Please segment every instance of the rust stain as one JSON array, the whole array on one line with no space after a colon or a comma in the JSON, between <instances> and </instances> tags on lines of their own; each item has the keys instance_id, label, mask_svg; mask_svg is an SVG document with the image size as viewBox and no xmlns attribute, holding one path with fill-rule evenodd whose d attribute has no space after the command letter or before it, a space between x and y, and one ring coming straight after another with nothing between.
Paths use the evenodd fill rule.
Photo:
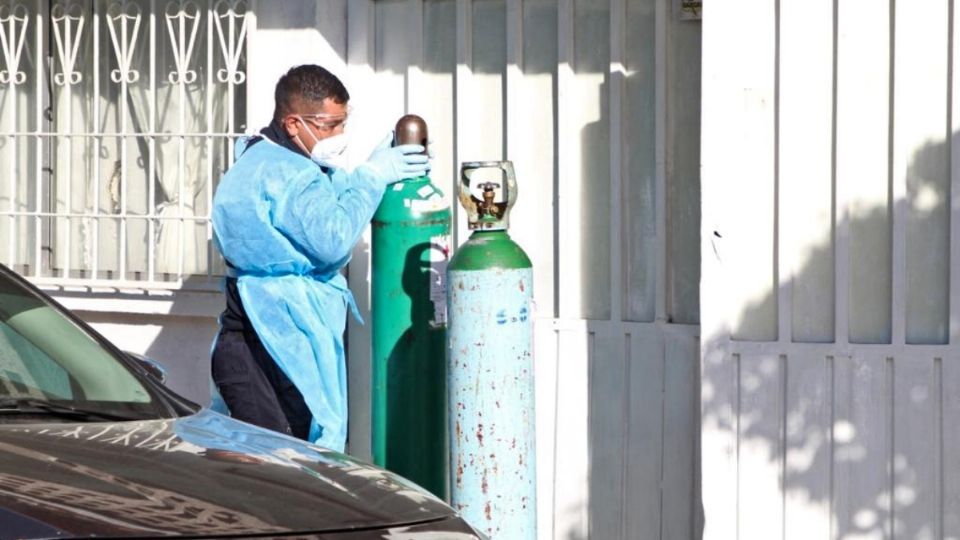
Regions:
<instances>
[{"instance_id":1,"label":"rust stain","mask_svg":"<svg viewBox=\"0 0 960 540\"><path fill-rule=\"evenodd\" d=\"M482 477L481 487L483 495L488 493L488 485L487 474L485 470Z\"/></svg>"},{"instance_id":2,"label":"rust stain","mask_svg":"<svg viewBox=\"0 0 960 540\"><path fill-rule=\"evenodd\" d=\"M480 446L483 446L483 424L479 422L476 433L476 437L478 441Z\"/></svg>"},{"instance_id":3,"label":"rust stain","mask_svg":"<svg viewBox=\"0 0 960 540\"><path fill-rule=\"evenodd\" d=\"M462 487L462 480L464 469L463 470L462 458L458 455L457 462L457 466L456 483L458 487Z\"/></svg>"},{"instance_id":4,"label":"rust stain","mask_svg":"<svg viewBox=\"0 0 960 540\"><path fill-rule=\"evenodd\" d=\"M457 419L455 428L456 436L458 440L460 439L462 434L461 425L459 419L458 421Z\"/></svg>"},{"instance_id":5,"label":"rust stain","mask_svg":"<svg viewBox=\"0 0 960 540\"><path fill-rule=\"evenodd\" d=\"M525 287L523 282L522 279L519 283L519 289L522 293L523 292L525 291Z\"/></svg>"},{"instance_id":6,"label":"rust stain","mask_svg":"<svg viewBox=\"0 0 960 540\"><path fill-rule=\"evenodd\" d=\"M488 521L492 520L492 513L491 504L488 500L485 504L484 510L485 516Z\"/></svg>"}]
</instances>

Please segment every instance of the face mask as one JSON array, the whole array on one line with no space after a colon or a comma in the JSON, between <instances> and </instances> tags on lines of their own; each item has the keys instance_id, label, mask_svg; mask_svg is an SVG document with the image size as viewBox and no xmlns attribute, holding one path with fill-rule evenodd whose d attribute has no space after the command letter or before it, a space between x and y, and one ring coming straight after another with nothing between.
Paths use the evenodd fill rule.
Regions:
<instances>
[{"instance_id":1,"label":"face mask","mask_svg":"<svg viewBox=\"0 0 960 540\"><path fill-rule=\"evenodd\" d=\"M319 165L334 168L346 168L346 155L345 151L348 145L349 139L346 133L342 133L318 140L313 134L311 130L305 127L310 136L315 142L311 152L311 159ZM301 119L304 125L307 123Z\"/></svg>"},{"instance_id":2,"label":"face mask","mask_svg":"<svg viewBox=\"0 0 960 540\"><path fill-rule=\"evenodd\" d=\"M311 155L311 159L315 162L323 166L338 168L345 168L346 162L346 150L349 140L345 132L317 141L312 150Z\"/></svg>"}]
</instances>

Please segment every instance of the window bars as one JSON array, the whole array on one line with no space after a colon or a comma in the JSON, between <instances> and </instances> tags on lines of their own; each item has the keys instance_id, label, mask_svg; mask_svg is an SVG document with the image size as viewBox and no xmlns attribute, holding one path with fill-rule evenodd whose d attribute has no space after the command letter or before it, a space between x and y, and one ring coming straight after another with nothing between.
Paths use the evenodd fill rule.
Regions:
<instances>
[{"instance_id":1,"label":"window bars","mask_svg":"<svg viewBox=\"0 0 960 540\"><path fill-rule=\"evenodd\" d=\"M196 0L161 2L157 0L94 1L0 0L0 247L0 261L41 283L126 288L215 288L223 266L213 242L209 216L216 181L233 159L233 141L245 129L245 48L249 10L244 0Z\"/></svg>"}]
</instances>

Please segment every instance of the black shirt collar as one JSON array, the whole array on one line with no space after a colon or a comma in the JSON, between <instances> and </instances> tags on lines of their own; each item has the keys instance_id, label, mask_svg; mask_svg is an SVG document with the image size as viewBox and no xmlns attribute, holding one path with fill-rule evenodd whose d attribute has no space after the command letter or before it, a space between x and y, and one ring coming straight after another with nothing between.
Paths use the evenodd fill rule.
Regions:
<instances>
[{"instance_id":1,"label":"black shirt collar","mask_svg":"<svg viewBox=\"0 0 960 540\"><path fill-rule=\"evenodd\" d=\"M273 120L268 126L261 129L260 134L271 141L291 151L299 154L308 158L311 157L303 151L303 149L298 146L294 140L290 138L279 121Z\"/></svg>"}]
</instances>

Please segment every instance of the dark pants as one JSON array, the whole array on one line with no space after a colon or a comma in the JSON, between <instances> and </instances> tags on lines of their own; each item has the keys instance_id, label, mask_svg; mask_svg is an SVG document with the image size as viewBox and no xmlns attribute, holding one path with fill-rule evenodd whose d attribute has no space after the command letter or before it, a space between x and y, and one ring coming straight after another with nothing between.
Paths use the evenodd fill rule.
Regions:
<instances>
[{"instance_id":1,"label":"dark pants","mask_svg":"<svg viewBox=\"0 0 960 540\"><path fill-rule=\"evenodd\" d=\"M277 365L254 332L221 330L212 357L212 376L233 418L259 426L307 440L312 416L299 391Z\"/></svg>"}]
</instances>

